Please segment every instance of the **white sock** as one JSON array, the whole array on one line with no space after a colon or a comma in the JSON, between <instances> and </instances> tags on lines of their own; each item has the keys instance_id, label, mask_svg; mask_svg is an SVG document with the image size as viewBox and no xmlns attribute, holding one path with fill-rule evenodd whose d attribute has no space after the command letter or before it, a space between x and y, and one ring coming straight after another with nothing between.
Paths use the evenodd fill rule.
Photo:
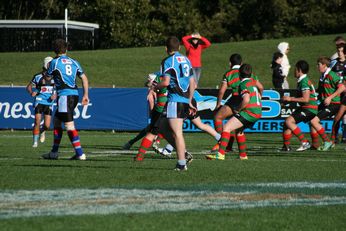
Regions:
<instances>
[{"instance_id":1,"label":"white sock","mask_svg":"<svg viewBox=\"0 0 346 231\"><path fill-rule=\"evenodd\" d=\"M165 148L167 151L171 152L175 149L174 148L171 144L167 144Z\"/></svg>"},{"instance_id":2,"label":"white sock","mask_svg":"<svg viewBox=\"0 0 346 231\"><path fill-rule=\"evenodd\" d=\"M221 134L217 133L214 137L216 141L219 141L221 138Z\"/></svg>"}]
</instances>

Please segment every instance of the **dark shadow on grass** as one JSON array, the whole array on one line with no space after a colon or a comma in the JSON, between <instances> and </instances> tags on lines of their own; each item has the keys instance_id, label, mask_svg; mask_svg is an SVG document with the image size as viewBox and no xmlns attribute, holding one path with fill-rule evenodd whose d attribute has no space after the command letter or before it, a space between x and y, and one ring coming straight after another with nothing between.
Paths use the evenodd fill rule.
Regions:
<instances>
[{"instance_id":1,"label":"dark shadow on grass","mask_svg":"<svg viewBox=\"0 0 346 231\"><path fill-rule=\"evenodd\" d=\"M18 164L12 166L19 167L34 167L51 168L66 168L64 167L73 168L87 168L104 169L108 169L112 167L104 166L98 166L82 165L84 166L77 165L65 164L67 165L61 164L42 164L43 165L37 164L30 164L24 165L26 164L16 165Z\"/></svg>"}]
</instances>

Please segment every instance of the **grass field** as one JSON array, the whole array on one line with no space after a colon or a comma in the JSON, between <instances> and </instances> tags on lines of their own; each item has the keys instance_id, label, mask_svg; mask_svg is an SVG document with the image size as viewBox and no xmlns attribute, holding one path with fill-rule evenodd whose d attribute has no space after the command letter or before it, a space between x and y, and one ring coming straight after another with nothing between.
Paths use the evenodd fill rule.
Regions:
<instances>
[{"instance_id":1,"label":"grass field","mask_svg":"<svg viewBox=\"0 0 346 231\"><path fill-rule=\"evenodd\" d=\"M282 145L281 134L247 134L249 161L237 161L237 152L228 155L225 161L208 161L203 157L215 143L211 137L202 133L186 133L187 148L195 157L187 172L173 172L176 160L162 157L150 151L143 163L132 162L132 158L136 153L138 143L129 151L121 150L122 145L135 133L100 131L80 131L81 141L88 160L83 162L67 160L74 154L65 131L60 150L60 159L56 161L43 160L39 157L50 150L53 135L47 137L47 141L36 149L31 148L31 131L0 131L0 230L273 230L346 230L346 170L345 145L341 144L327 152L314 151L282 153L277 151ZM70 55L80 61L90 80L90 87L142 87L145 75L158 69L161 61L166 55L162 47L85 51L71 51ZM230 54L236 52L242 54L244 61L252 65L267 89L271 87L271 71L269 67L272 54L281 40L263 40L234 43L214 44L203 55L203 71L200 88L216 88L227 68ZM50 52L31 53L0 53L1 85L26 85L40 69L43 57L54 54ZM311 65L310 75L316 84L319 76L315 67L317 57L321 55L331 56L335 50L333 40L336 35L316 36L284 39L290 43L291 51L289 59L292 66L300 59L306 59ZM289 78L290 86L296 86L292 68ZM293 147L298 148L298 141L293 137Z\"/></svg>"},{"instance_id":2,"label":"grass field","mask_svg":"<svg viewBox=\"0 0 346 231\"><path fill-rule=\"evenodd\" d=\"M266 88L272 87L271 78L272 73L270 66L272 55L276 50L278 43L284 40L290 43L291 50L288 56L292 67L289 76L289 82L292 87L296 86L293 70L294 65L298 60L303 59L307 60L310 64L310 77L317 86L319 75L317 72L316 63L317 58L321 55L331 56L335 51L335 46L332 42L336 35L324 35L318 36L290 38L279 40L265 40L214 44L203 53L203 68L202 75L199 87L204 88L214 88L220 83L222 76L228 68L229 58L232 53L240 53L243 57L244 62L251 64ZM70 56L77 59L81 64L89 78L91 87L137 87L143 87L144 77L149 73L158 70L162 59L166 56L165 51L163 47L150 47L146 48L138 48L105 50L85 51L73 51L69 52ZM28 53L0 53L0 68L4 74L0 76L0 85L26 85L31 79L34 74L40 72L43 58L48 55L54 56L53 52L38 52L32 53Z\"/></svg>"},{"instance_id":3,"label":"grass field","mask_svg":"<svg viewBox=\"0 0 346 231\"><path fill-rule=\"evenodd\" d=\"M80 131L83 148L88 157L87 161L71 161L67 159L74 154L65 133L62 141L59 160L53 161L40 159L40 155L50 150L52 137L48 136L47 141L36 149L31 148L31 131L0 131L0 225L2 230L34 230L215 230L346 230L346 172L345 145L341 144L329 152L318 152L314 151L283 153L277 151L281 146L281 136L277 134L248 134L248 161L236 160L237 152L228 155L226 161L208 161L203 158L215 141L204 133L186 133L187 147L195 157L187 172L176 172L172 170L177 160L164 158L150 151L143 163L131 161L138 147L138 143L129 151L121 151L121 146L136 134L130 133L94 132ZM293 139L293 147L298 147L298 143Z\"/></svg>"}]
</instances>

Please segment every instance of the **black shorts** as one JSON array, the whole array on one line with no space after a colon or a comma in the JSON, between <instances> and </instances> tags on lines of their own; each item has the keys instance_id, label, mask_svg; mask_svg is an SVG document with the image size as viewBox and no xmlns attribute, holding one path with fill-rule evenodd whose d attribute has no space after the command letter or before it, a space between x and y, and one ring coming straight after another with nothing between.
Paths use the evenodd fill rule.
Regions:
<instances>
[{"instance_id":1,"label":"black shorts","mask_svg":"<svg viewBox=\"0 0 346 231\"><path fill-rule=\"evenodd\" d=\"M193 98L192 100L192 104L197 110L195 114L193 115L188 115L187 119L191 120L191 121L199 117L198 109L196 100Z\"/></svg>"},{"instance_id":2,"label":"black shorts","mask_svg":"<svg viewBox=\"0 0 346 231\"><path fill-rule=\"evenodd\" d=\"M316 115L307 109L303 109L301 108L294 111L291 116L293 117L296 123L297 124L301 122L302 122L306 123L311 121Z\"/></svg>"},{"instance_id":3,"label":"black shorts","mask_svg":"<svg viewBox=\"0 0 346 231\"><path fill-rule=\"evenodd\" d=\"M75 107L77 106L79 97L76 95L71 95L67 96L59 96L57 100L57 108L55 113L55 117L57 117L60 121L65 122L69 122L73 121L73 116Z\"/></svg>"},{"instance_id":4,"label":"black shorts","mask_svg":"<svg viewBox=\"0 0 346 231\"><path fill-rule=\"evenodd\" d=\"M154 110L155 111L152 111L151 116L151 120L148 131L155 135L158 135L163 116L162 113L158 112Z\"/></svg>"},{"instance_id":5,"label":"black shorts","mask_svg":"<svg viewBox=\"0 0 346 231\"><path fill-rule=\"evenodd\" d=\"M185 119L189 117L190 112L189 108L189 104L185 103L175 102L168 102L167 105L167 117L168 119L179 118Z\"/></svg>"},{"instance_id":6,"label":"black shorts","mask_svg":"<svg viewBox=\"0 0 346 231\"><path fill-rule=\"evenodd\" d=\"M243 125L243 126L242 130L246 128L252 128L255 123L253 122L251 122L247 120L238 113L237 113L233 116L236 117Z\"/></svg>"},{"instance_id":7,"label":"black shorts","mask_svg":"<svg viewBox=\"0 0 346 231\"><path fill-rule=\"evenodd\" d=\"M238 110L239 107L242 101L242 97L239 95L235 95L235 96L233 95L224 105L228 106L229 107L234 111L234 110Z\"/></svg>"},{"instance_id":8,"label":"black shorts","mask_svg":"<svg viewBox=\"0 0 346 231\"><path fill-rule=\"evenodd\" d=\"M344 94L341 100L341 104L345 106L346 106L346 94Z\"/></svg>"},{"instance_id":9,"label":"black shorts","mask_svg":"<svg viewBox=\"0 0 346 231\"><path fill-rule=\"evenodd\" d=\"M41 114L48 115L52 115L52 109L51 109L52 107L48 105L38 104L37 104L35 108L35 114Z\"/></svg>"},{"instance_id":10,"label":"black shorts","mask_svg":"<svg viewBox=\"0 0 346 231\"><path fill-rule=\"evenodd\" d=\"M340 106L340 104L331 104L327 106L320 104L318 108L318 112L317 117L321 120L326 119L326 118L334 116L339 110Z\"/></svg>"}]
</instances>

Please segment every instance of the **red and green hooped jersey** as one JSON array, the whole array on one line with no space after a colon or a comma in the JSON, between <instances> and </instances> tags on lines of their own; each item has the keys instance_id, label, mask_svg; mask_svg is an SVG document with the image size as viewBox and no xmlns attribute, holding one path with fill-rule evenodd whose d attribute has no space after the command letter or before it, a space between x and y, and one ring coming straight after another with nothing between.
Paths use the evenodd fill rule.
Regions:
<instances>
[{"instance_id":1,"label":"red and green hooped jersey","mask_svg":"<svg viewBox=\"0 0 346 231\"><path fill-rule=\"evenodd\" d=\"M238 91L239 83L240 85L239 71L240 65L234 65L231 70L228 71L224 74L223 81L227 83L227 87L231 89L234 96L239 95Z\"/></svg>"},{"instance_id":2,"label":"red and green hooped jersey","mask_svg":"<svg viewBox=\"0 0 346 231\"><path fill-rule=\"evenodd\" d=\"M157 97L156 102L154 108L155 111L162 113L167 102L167 98L168 92L166 87L161 89L157 92L156 91ZM162 82L163 79L162 76L157 76L155 79L156 82L158 83Z\"/></svg>"},{"instance_id":3,"label":"red and green hooped jersey","mask_svg":"<svg viewBox=\"0 0 346 231\"><path fill-rule=\"evenodd\" d=\"M228 87L231 88L232 92L233 95L235 96L239 95L239 90L238 92L239 86L241 81L239 75L239 71L240 65L234 65L231 70L230 70L224 74L223 81L224 82L226 82ZM254 81L256 81L258 80L258 76L254 74L252 74L251 77Z\"/></svg>"},{"instance_id":4,"label":"red and green hooped jersey","mask_svg":"<svg viewBox=\"0 0 346 231\"><path fill-rule=\"evenodd\" d=\"M343 83L342 84L342 79L334 72L333 71L329 71L322 74L320 80L319 79L318 93L319 93L318 97L321 102L323 102L326 98L334 93ZM331 100L331 104L340 104L340 95L338 95Z\"/></svg>"},{"instance_id":5,"label":"red and green hooped jersey","mask_svg":"<svg viewBox=\"0 0 346 231\"><path fill-rule=\"evenodd\" d=\"M259 119L261 118L262 112L262 105L260 95L258 90L255 84L254 83L254 79L252 78L246 78L241 81L241 82L239 86L239 94L243 96L244 94L248 94L250 95L250 99L247 105L239 113L242 117L251 122L255 122Z\"/></svg>"},{"instance_id":6,"label":"red and green hooped jersey","mask_svg":"<svg viewBox=\"0 0 346 231\"><path fill-rule=\"evenodd\" d=\"M297 86L298 90L302 92L308 90L310 91L309 102L307 103L301 103L302 107L302 108L306 109L315 114L317 114L318 111L317 96L315 89L312 83L309 79L307 75L303 75L298 79Z\"/></svg>"}]
</instances>

